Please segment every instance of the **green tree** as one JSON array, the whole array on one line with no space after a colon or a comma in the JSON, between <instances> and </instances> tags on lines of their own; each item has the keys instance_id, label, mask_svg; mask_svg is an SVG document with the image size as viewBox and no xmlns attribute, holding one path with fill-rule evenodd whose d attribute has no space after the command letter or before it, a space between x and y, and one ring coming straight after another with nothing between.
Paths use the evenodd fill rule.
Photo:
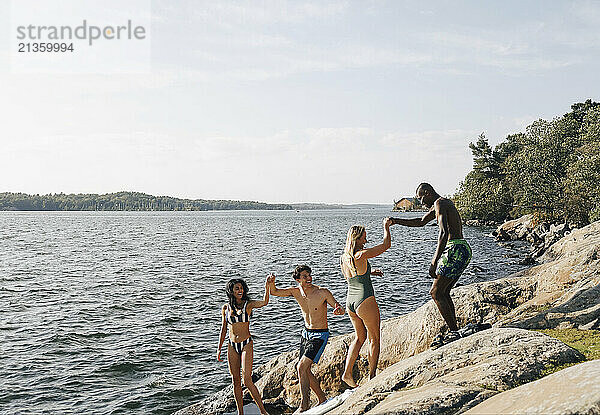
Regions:
<instances>
[{"instance_id":1,"label":"green tree","mask_svg":"<svg viewBox=\"0 0 600 415\"><path fill-rule=\"evenodd\" d=\"M454 200L464 219L501 220L506 218L512 205L512 199L504 182L501 161L502 153L496 152L490 145L483 132L478 138L477 142L468 144L473 156L473 169L460 184L458 192L454 196Z\"/></svg>"},{"instance_id":2,"label":"green tree","mask_svg":"<svg viewBox=\"0 0 600 415\"><path fill-rule=\"evenodd\" d=\"M506 160L507 181L516 206L512 213L516 216L525 213L535 212L542 218L548 220L558 220L565 217L563 180L566 174L566 170L573 153L581 145L581 140L577 132L578 126L573 118L562 117L551 121L538 120L528 127L523 145L520 149Z\"/></svg>"},{"instance_id":3,"label":"green tree","mask_svg":"<svg viewBox=\"0 0 600 415\"><path fill-rule=\"evenodd\" d=\"M495 177L499 177L500 173L500 169L499 160L491 147L483 132L478 138L477 142L468 144L473 156L473 169L488 178Z\"/></svg>"},{"instance_id":4,"label":"green tree","mask_svg":"<svg viewBox=\"0 0 600 415\"><path fill-rule=\"evenodd\" d=\"M563 220L572 220L583 224L600 217L599 202L596 183L600 182L600 169L597 158L598 143L600 139L600 103L589 100L573 104L570 112L551 121L537 120L526 128L526 132L510 135L493 149L483 134L475 142L469 144L473 157L473 169L460 184L459 189L455 196L456 203L464 218L503 219L509 214L514 217L526 213L535 213L539 218L552 221Z\"/></svg>"},{"instance_id":5,"label":"green tree","mask_svg":"<svg viewBox=\"0 0 600 415\"><path fill-rule=\"evenodd\" d=\"M582 125L582 136L583 142L587 142L600 141L600 107L596 107L591 109L585 116Z\"/></svg>"},{"instance_id":6,"label":"green tree","mask_svg":"<svg viewBox=\"0 0 600 415\"><path fill-rule=\"evenodd\" d=\"M567 118L570 118L580 125L583 123L585 118L589 111L600 108L600 103L588 99L584 102L578 103L571 105L571 111L563 116Z\"/></svg>"},{"instance_id":7,"label":"green tree","mask_svg":"<svg viewBox=\"0 0 600 415\"><path fill-rule=\"evenodd\" d=\"M527 138L525 134L521 133L507 135L505 140L497 145L494 149L494 156L501 168L500 174L502 177L506 176L506 166L505 164L507 159L517 153L525 146L527 142Z\"/></svg>"},{"instance_id":8,"label":"green tree","mask_svg":"<svg viewBox=\"0 0 600 415\"><path fill-rule=\"evenodd\" d=\"M583 146L576 151L575 160L572 164L568 166L565 181L566 202L568 207L568 219L580 225L583 225L600 219L600 141L594 141Z\"/></svg>"},{"instance_id":9,"label":"green tree","mask_svg":"<svg viewBox=\"0 0 600 415\"><path fill-rule=\"evenodd\" d=\"M512 199L507 187L501 178L486 177L482 172L471 171L459 185L459 190L454 197L454 201L464 220L472 219L493 220L499 221L508 217L512 203Z\"/></svg>"}]
</instances>

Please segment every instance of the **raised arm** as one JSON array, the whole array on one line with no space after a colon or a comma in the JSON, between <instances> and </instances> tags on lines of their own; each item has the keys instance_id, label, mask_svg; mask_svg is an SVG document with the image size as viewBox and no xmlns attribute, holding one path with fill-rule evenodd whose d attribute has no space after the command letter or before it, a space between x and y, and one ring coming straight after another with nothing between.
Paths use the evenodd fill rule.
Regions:
<instances>
[{"instance_id":1,"label":"raised arm","mask_svg":"<svg viewBox=\"0 0 600 415\"><path fill-rule=\"evenodd\" d=\"M434 206L437 212L440 231L439 230L438 242L435 254L431 262L431 265L429 271L430 276L436 279L436 271L438 262L443 253L448 241L449 235L449 228L447 210L446 206L443 206L441 201L437 201Z\"/></svg>"},{"instance_id":2,"label":"raised arm","mask_svg":"<svg viewBox=\"0 0 600 415\"><path fill-rule=\"evenodd\" d=\"M332 294L328 289L324 289L325 293L325 297L326 301L330 306L334 308L333 312L335 316L336 315L343 315L345 312L344 308L335 300Z\"/></svg>"},{"instance_id":3,"label":"raised arm","mask_svg":"<svg viewBox=\"0 0 600 415\"><path fill-rule=\"evenodd\" d=\"M270 294L275 295L273 296L284 297L293 296L293 292L294 288L292 287L284 289L278 289L276 286L275 279L275 278L274 274L272 280L267 284L269 284L269 288Z\"/></svg>"},{"instance_id":4,"label":"raised arm","mask_svg":"<svg viewBox=\"0 0 600 415\"><path fill-rule=\"evenodd\" d=\"M216 358L217 356L217 361L222 361L221 356L221 352L222 346L225 340L227 329L227 323L225 315L226 311L226 306L225 304L222 308L221 315L222 319L220 335L219 340Z\"/></svg>"},{"instance_id":5,"label":"raised arm","mask_svg":"<svg viewBox=\"0 0 600 415\"><path fill-rule=\"evenodd\" d=\"M270 282L270 281L274 281L274 275L270 274L272 275L267 276L266 280L265 281L265 292L263 300L261 300L251 301L247 306L249 314L252 310L266 306L269 302Z\"/></svg>"},{"instance_id":6,"label":"raised arm","mask_svg":"<svg viewBox=\"0 0 600 415\"><path fill-rule=\"evenodd\" d=\"M410 227L423 227L428 223L435 218L435 208L432 207L422 218L413 218L409 219L395 218L391 218L393 224L397 224Z\"/></svg>"},{"instance_id":7,"label":"raised arm","mask_svg":"<svg viewBox=\"0 0 600 415\"><path fill-rule=\"evenodd\" d=\"M358 260L363 258L367 259L375 257L381 254L391 247L391 234L389 228L392 223L392 218L384 218L383 222L384 232L384 236L382 244L369 248L358 251L355 255L355 259Z\"/></svg>"}]
</instances>

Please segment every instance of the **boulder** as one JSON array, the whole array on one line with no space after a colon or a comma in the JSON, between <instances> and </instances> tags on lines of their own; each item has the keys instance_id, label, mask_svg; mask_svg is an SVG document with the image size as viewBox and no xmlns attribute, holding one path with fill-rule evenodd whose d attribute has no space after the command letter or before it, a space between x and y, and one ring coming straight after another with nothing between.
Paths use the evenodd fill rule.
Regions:
<instances>
[{"instance_id":1,"label":"boulder","mask_svg":"<svg viewBox=\"0 0 600 415\"><path fill-rule=\"evenodd\" d=\"M600 414L600 360L594 360L565 369L543 378L508 391L498 394L465 412L470 415L481 414Z\"/></svg>"},{"instance_id":2,"label":"boulder","mask_svg":"<svg viewBox=\"0 0 600 415\"><path fill-rule=\"evenodd\" d=\"M340 414L379 414L383 413L404 414L414 413L431 414L454 412L470 403L475 404L499 392L539 378L546 367L552 365L578 362L585 359L580 353L551 337L527 330L494 328L477 333L444 346L436 350L429 350L390 366L355 391L344 404L334 411Z\"/></svg>"},{"instance_id":3,"label":"boulder","mask_svg":"<svg viewBox=\"0 0 600 415\"><path fill-rule=\"evenodd\" d=\"M527 237L527 241L534 245L537 245L544 240L545 234L549 231L550 227L549 223L542 222L534 227L534 229L529 233Z\"/></svg>"},{"instance_id":4,"label":"boulder","mask_svg":"<svg viewBox=\"0 0 600 415\"><path fill-rule=\"evenodd\" d=\"M528 214L516 219L507 221L500 225L493 233L497 240L501 241L508 240L516 240L525 239L528 234L535 228L535 221L532 214Z\"/></svg>"},{"instance_id":5,"label":"boulder","mask_svg":"<svg viewBox=\"0 0 600 415\"><path fill-rule=\"evenodd\" d=\"M498 320L497 325L532 329L551 328L600 328L600 222L596 222L586 227L573 231L551 247L542 257L543 263L524 272L524 280L514 284L530 284L531 296Z\"/></svg>"},{"instance_id":6,"label":"boulder","mask_svg":"<svg viewBox=\"0 0 600 415\"><path fill-rule=\"evenodd\" d=\"M520 218L508 221L499 226L492 234L498 241L527 240L531 245L531 254L521 263L526 264L533 263L535 259L541 256L549 247L569 233L571 229L568 224L564 223L560 224L537 223L533 215L525 215Z\"/></svg>"},{"instance_id":7,"label":"boulder","mask_svg":"<svg viewBox=\"0 0 600 415\"><path fill-rule=\"evenodd\" d=\"M490 220L472 219L468 220L467 220L463 223L467 226L480 227L487 227L498 226L498 222Z\"/></svg>"},{"instance_id":8,"label":"boulder","mask_svg":"<svg viewBox=\"0 0 600 415\"><path fill-rule=\"evenodd\" d=\"M541 329L552 328L565 329L569 328L588 329L600 330L600 284L592 287L584 287L576 292L566 302L557 301L557 305L541 311L525 319L525 314L519 314L516 309L512 315L505 318L504 326L534 328Z\"/></svg>"},{"instance_id":9,"label":"boulder","mask_svg":"<svg viewBox=\"0 0 600 415\"><path fill-rule=\"evenodd\" d=\"M464 387L441 382L430 382L421 387L392 393L368 413L378 414L435 415L442 413L456 412L457 410L466 406L476 405L489 397L493 396L495 392L477 387ZM335 412L335 415L342 413ZM330 415L334 415L333 411Z\"/></svg>"}]
</instances>

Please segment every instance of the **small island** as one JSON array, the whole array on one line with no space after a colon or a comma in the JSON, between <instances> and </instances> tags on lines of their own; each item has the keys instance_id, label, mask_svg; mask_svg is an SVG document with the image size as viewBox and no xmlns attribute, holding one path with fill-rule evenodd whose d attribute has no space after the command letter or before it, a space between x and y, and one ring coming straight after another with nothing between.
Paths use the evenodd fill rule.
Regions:
<instances>
[{"instance_id":1,"label":"small island","mask_svg":"<svg viewBox=\"0 0 600 415\"><path fill-rule=\"evenodd\" d=\"M31 195L23 193L0 193L0 211L201 211L224 210L293 210L292 204L272 204L254 201L215 200L193 199L183 199L166 196L155 196L138 192L123 192L104 194L66 194L62 193L42 195Z\"/></svg>"}]
</instances>

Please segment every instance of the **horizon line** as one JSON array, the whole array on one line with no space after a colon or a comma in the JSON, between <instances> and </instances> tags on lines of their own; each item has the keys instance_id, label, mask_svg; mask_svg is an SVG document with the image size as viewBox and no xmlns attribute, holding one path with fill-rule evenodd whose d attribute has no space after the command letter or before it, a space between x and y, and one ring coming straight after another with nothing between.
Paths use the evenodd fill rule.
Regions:
<instances>
[{"instance_id":1,"label":"horizon line","mask_svg":"<svg viewBox=\"0 0 600 415\"><path fill-rule=\"evenodd\" d=\"M39 193L30 193L22 191L0 191L0 194L21 194L29 196L37 196L42 197L60 195L96 195L101 196L122 193L136 193L154 197L167 197L176 199L187 200L225 201L244 202L254 202L270 204L278 204L299 205L303 204L326 205L342 205L346 206L357 205L380 205L385 206L394 204L393 198L391 202L338 202L316 201L296 201L292 202L278 201L252 200L248 199L200 198L185 197L162 194L153 194L140 191L124 190L101 193L85 192L87 193L74 193L57 192Z\"/></svg>"}]
</instances>

